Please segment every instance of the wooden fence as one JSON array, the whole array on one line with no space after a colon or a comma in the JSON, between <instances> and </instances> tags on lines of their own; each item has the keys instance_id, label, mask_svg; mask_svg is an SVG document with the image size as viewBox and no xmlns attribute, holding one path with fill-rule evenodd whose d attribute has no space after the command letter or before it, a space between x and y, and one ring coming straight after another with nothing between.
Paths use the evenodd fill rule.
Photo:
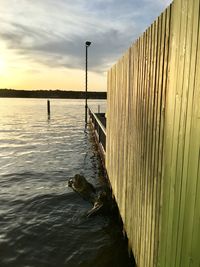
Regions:
<instances>
[{"instance_id":1,"label":"wooden fence","mask_svg":"<svg viewBox=\"0 0 200 267\"><path fill-rule=\"evenodd\" d=\"M154 266L167 267L179 266L184 267L200 267L200 0L175 0L128 50L124 55L111 69L108 73L108 95L106 155L106 167L134 255L139 267L150 267Z\"/></svg>"}]
</instances>

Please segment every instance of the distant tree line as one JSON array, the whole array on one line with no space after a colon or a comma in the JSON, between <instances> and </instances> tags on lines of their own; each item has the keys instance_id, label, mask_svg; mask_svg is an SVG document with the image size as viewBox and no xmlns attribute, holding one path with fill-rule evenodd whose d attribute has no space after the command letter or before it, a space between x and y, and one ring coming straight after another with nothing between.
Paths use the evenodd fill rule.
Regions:
<instances>
[{"instance_id":1,"label":"distant tree line","mask_svg":"<svg viewBox=\"0 0 200 267\"><path fill-rule=\"evenodd\" d=\"M5 89L0 89L0 97L8 97L27 98L50 98L77 99L84 99L85 97L85 92L83 91L72 91L52 90L25 90ZM87 95L88 99L106 99L107 97L107 93L105 92L87 92Z\"/></svg>"}]
</instances>

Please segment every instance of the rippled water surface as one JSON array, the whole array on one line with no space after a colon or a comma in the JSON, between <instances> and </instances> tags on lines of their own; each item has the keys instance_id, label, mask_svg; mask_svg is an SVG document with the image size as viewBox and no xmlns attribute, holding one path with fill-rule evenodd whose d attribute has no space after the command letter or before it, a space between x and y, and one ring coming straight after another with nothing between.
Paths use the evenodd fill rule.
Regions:
<instances>
[{"instance_id":1,"label":"rippled water surface","mask_svg":"<svg viewBox=\"0 0 200 267\"><path fill-rule=\"evenodd\" d=\"M83 266L88 267L129 266L126 243L123 238L120 227L114 218L107 216L99 215L87 218L85 214L91 208L91 204L81 198L67 187L67 179L77 173L83 173L91 183L98 187L102 186L101 176L102 172L98 156L90 133L84 133L84 102L80 100L51 100L51 119L48 120L46 112L46 100L32 99L0 99L0 267L38 267L61 266L74 267ZM97 103L93 100L92 105L97 108ZM101 108L106 105L101 101Z\"/></svg>"}]
</instances>

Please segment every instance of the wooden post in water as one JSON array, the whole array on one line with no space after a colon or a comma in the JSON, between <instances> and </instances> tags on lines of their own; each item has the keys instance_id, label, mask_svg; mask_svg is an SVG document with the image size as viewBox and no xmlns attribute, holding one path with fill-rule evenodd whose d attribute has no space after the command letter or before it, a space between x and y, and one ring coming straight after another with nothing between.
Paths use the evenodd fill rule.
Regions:
<instances>
[{"instance_id":1,"label":"wooden post in water","mask_svg":"<svg viewBox=\"0 0 200 267\"><path fill-rule=\"evenodd\" d=\"M47 100L47 108L48 118L50 118L50 102L51 101Z\"/></svg>"}]
</instances>

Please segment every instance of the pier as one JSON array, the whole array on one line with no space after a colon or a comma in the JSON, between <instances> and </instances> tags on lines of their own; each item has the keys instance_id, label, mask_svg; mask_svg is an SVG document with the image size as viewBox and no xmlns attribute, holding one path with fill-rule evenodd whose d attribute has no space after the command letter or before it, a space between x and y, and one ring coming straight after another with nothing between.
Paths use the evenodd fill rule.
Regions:
<instances>
[{"instance_id":1,"label":"pier","mask_svg":"<svg viewBox=\"0 0 200 267\"><path fill-rule=\"evenodd\" d=\"M100 156L104 167L105 167L105 163L106 147L106 120L105 113L94 113L91 108L88 109L89 113L90 121L90 125L94 133L95 140L98 145Z\"/></svg>"},{"instance_id":2,"label":"pier","mask_svg":"<svg viewBox=\"0 0 200 267\"><path fill-rule=\"evenodd\" d=\"M200 104L200 0L175 0L138 39L126 52L122 57L108 72L108 82L106 122L106 128L98 115L90 112L90 117L96 136L104 155L105 166L133 253L138 267L193 267L200 266L200 255L199 251L200 241Z\"/></svg>"}]
</instances>

